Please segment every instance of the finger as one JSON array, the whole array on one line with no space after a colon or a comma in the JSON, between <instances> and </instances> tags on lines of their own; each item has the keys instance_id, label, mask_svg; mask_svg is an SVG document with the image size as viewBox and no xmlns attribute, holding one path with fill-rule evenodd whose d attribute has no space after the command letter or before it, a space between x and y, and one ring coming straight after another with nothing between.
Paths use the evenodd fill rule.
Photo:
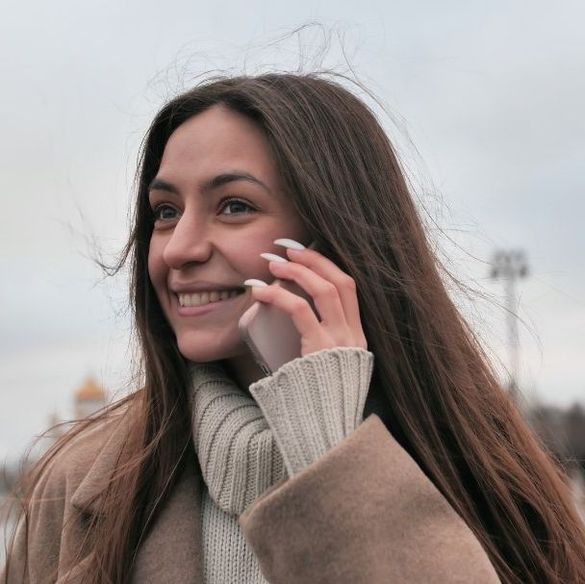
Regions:
<instances>
[{"instance_id":1,"label":"finger","mask_svg":"<svg viewBox=\"0 0 585 584\"><path fill-rule=\"evenodd\" d=\"M333 329L347 330L348 325L341 300L335 285L320 276L308 268L296 262L279 263L275 262L269 262L269 269L278 278L294 281L312 298L319 315L322 324Z\"/></svg>"},{"instance_id":2,"label":"finger","mask_svg":"<svg viewBox=\"0 0 585 584\"><path fill-rule=\"evenodd\" d=\"M320 337L320 324L318 319L308 302L299 296L285 289L278 285L270 285L266 287L254 287L252 290L252 295L255 300L274 306L288 315L299 333L302 339L315 339Z\"/></svg>"},{"instance_id":3,"label":"finger","mask_svg":"<svg viewBox=\"0 0 585 584\"><path fill-rule=\"evenodd\" d=\"M317 337L319 333L320 323L308 302L303 298L277 285L271 285L264 287L252 287L252 293L253 299L275 306L289 315L301 336L306 338Z\"/></svg>"},{"instance_id":4,"label":"finger","mask_svg":"<svg viewBox=\"0 0 585 584\"><path fill-rule=\"evenodd\" d=\"M344 272L332 261L315 250L310 249L298 250L288 248L286 251L289 257L293 262L302 264L326 280L334 284L337 289L347 324L354 331L359 331L363 334L360 315L356 284L353 278Z\"/></svg>"}]
</instances>

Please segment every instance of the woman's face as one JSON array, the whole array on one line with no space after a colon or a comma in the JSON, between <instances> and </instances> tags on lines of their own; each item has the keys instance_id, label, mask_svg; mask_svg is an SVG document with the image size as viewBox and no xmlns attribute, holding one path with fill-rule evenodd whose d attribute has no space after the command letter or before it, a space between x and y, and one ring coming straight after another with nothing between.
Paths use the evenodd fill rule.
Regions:
<instances>
[{"instance_id":1,"label":"woman's face","mask_svg":"<svg viewBox=\"0 0 585 584\"><path fill-rule=\"evenodd\" d=\"M247 351L238 331L238 319L253 302L249 287L242 295L195 308L180 305L186 302L195 302L198 298L188 295L201 287L209 291L242 287L244 280L254 277L269 282L274 278L268 269L268 262L258 255L264 251L283 255L283 248L273 244L273 239L291 238L309 246L309 237L291 203L285 198L268 144L262 132L251 120L222 106L215 106L188 120L175 130L167 142L158 172L149 189L149 203L155 214L155 224L150 243L148 262L149 275L163 311L175 334L180 352L190 361L199 362L246 357Z\"/></svg>"}]
</instances>

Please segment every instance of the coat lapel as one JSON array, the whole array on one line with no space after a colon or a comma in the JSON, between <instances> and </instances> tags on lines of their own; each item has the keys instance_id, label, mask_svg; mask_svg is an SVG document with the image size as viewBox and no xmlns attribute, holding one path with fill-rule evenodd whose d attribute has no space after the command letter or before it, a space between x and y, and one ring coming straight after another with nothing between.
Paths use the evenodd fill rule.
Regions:
<instances>
[{"instance_id":1,"label":"coat lapel","mask_svg":"<svg viewBox=\"0 0 585 584\"><path fill-rule=\"evenodd\" d=\"M167 584L171 581L175 584L203 584L201 520L200 516L202 488L200 472L196 464L187 469L178 480L144 541L141 543L131 581L135 583L148 584ZM72 495L70 503L80 514L96 514L99 497L105 486L107 480L116 464L120 450L125 440L124 424L120 424L111 435ZM77 577L83 579L83 564L87 564L89 557L85 559L71 570L72 582L76 581Z\"/></svg>"},{"instance_id":2,"label":"coat lapel","mask_svg":"<svg viewBox=\"0 0 585 584\"><path fill-rule=\"evenodd\" d=\"M190 468L179 480L144 542L140 548L132 580L133 583L158 584L203 584L200 505L202 489L201 480Z\"/></svg>"},{"instance_id":3,"label":"coat lapel","mask_svg":"<svg viewBox=\"0 0 585 584\"><path fill-rule=\"evenodd\" d=\"M121 449L126 439L126 429L124 423L117 423L115 427L110 426L116 422L112 421L99 431L111 432L100 451L94 456L93 461L83 475L71 497L70 504L80 512L92 515L97 514L98 499L107 484L107 480L114 469ZM88 454L84 450L80 458L85 458ZM99 435L95 441L99 440Z\"/></svg>"}]
</instances>

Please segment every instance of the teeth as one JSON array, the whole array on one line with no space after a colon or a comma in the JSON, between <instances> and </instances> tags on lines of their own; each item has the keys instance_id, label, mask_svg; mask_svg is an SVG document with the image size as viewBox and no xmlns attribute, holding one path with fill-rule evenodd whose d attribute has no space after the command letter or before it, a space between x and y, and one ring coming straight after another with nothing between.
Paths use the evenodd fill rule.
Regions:
<instances>
[{"instance_id":1,"label":"teeth","mask_svg":"<svg viewBox=\"0 0 585 584\"><path fill-rule=\"evenodd\" d=\"M225 290L223 291L216 291L188 294L179 294L179 302L181 306L198 306L210 303L229 299L239 294L241 292L237 290L229 291Z\"/></svg>"}]
</instances>

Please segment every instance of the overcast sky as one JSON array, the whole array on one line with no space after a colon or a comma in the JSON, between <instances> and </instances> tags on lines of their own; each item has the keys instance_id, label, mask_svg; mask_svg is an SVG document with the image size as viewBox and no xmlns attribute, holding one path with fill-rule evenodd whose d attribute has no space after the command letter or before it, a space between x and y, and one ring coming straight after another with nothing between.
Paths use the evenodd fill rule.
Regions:
<instances>
[{"instance_id":1,"label":"overcast sky","mask_svg":"<svg viewBox=\"0 0 585 584\"><path fill-rule=\"evenodd\" d=\"M303 67L310 71L328 34L332 35L324 65L344 69L341 47L358 76L381 98L391 116L382 119L407 164L415 192L450 269L481 296L456 300L485 341L500 371L507 363L503 283L488 279L489 263L495 248L526 250L531 276L519 283L522 387L529 398L565 406L585 396L585 281L584 269L585 165L585 45L582 28L585 16L583 1L428 1L372 2L300 0L284 4L263 1L199 3L184 1L56 0L52 2L4 0L0 25L1 75L0 144L2 224L0 258L0 459L14 457L47 425L51 411L64 418L71 415L71 392L92 374L113 393L130 386L125 274L104 281L88 255L100 249L110 261L126 239L136 155L147 125L162 103L209 69L227 69L237 73ZM322 23L287 40L282 37L306 22Z\"/></svg>"}]
</instances>

